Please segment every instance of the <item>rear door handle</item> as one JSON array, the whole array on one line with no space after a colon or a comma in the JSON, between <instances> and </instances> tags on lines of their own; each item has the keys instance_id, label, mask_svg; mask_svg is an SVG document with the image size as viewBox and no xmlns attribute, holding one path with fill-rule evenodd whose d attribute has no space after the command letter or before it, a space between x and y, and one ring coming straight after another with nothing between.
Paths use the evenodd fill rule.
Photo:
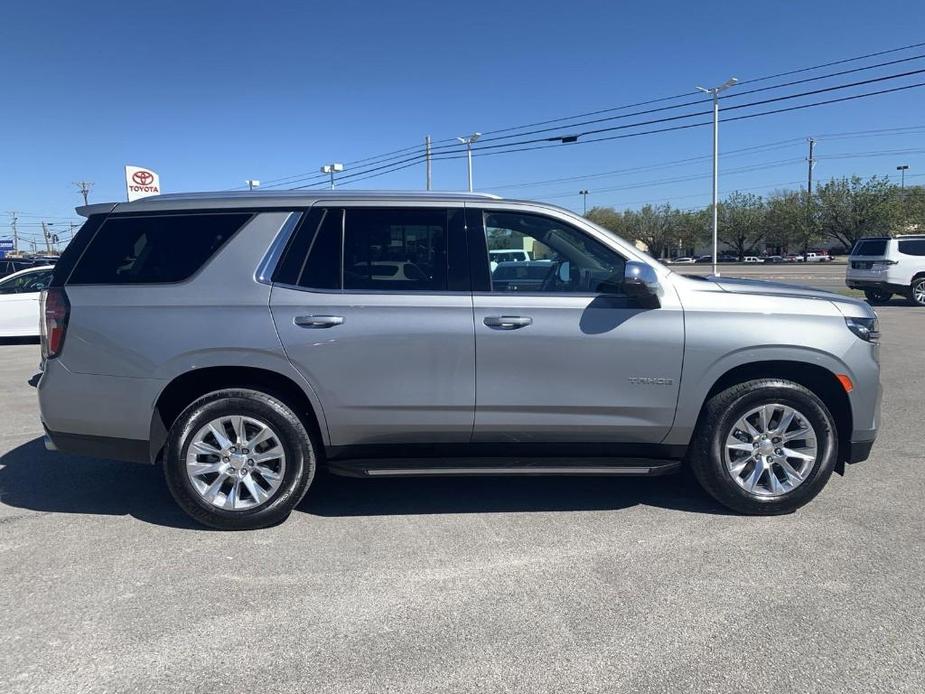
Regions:
<instances>
[{"instance_id":1,"label":"rear door handle","mask_svg":"<svg viewBox=\"0 0 925 694\"><path fill-rule=\"evenodd\" d=\"M532 318L527 316L488 316L483 319L483 323L490 328L504 330L515 330L532 324Z\"/></svg>"},{"instance_id":2,"label":"rear door handle","mask_svg":"<svg viewBox=\"0 0 925 694\"><path fill-rule=\"evenodd\" d=\"M297 316L294 320L295 325L305 328L328 328L343 324L345 319L341 316L323 315L309 315L305 316Z\"/></svg>"}]
</instances>

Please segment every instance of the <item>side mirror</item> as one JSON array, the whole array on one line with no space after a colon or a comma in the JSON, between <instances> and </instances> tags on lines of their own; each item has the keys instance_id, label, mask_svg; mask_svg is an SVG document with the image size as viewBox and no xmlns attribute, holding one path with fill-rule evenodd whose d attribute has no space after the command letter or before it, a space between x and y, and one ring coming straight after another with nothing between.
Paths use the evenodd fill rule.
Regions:
<instances>
[{"instance_id":1,"label":"side mirror","mask_svg":"<svg viewBox=\"0 0 925 694\"><path fill-rule=\"evenodd\" d=\"M624 290L627 295L632 296L644 296L657 294L659 287L657 275L652 267L644 263L636 261L627 261L625 265L624 278Z\"/></svg>"},{"instance_id":2,"label":"side mirror","mask_svg":"<svg viewBox=\"0 0 925 694\"><path fill-rule=\"evenodd\" d=\"M560 263L558 270L558 277L561 283L568 283L571 279L571 272L570 261L564 261Z\"/></svg>"}]
</instances>

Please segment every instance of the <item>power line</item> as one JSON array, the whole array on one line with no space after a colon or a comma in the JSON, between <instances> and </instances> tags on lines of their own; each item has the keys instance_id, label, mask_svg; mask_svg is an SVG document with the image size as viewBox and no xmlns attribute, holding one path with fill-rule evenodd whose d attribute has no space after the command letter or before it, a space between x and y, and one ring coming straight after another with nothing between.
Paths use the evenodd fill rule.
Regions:
<instances>
[{"instance_id":1,"label":"power line","mask_svg":"<svg viewBox=\"0 0 925 694\"><path fill-rule=\"evenodd\" d=\"M878 51L801 68L781 72L741 81L740 85L753 84L821 69L900 52L925 46L925 41L894 48ZM521 125L486 131L482 135L489 136L495 134L515 131L537 126L560 122L647 105L684 98L697 92L688 91L680 94L613 107ZM917 59L924 57L921 55L853 69L778 85L774 85L755 90L739 91L737 96L789 86L794 84L807 82ZM421 150L420 144L407 147L345 163L349 166L365 163L372 165L384 163L406 153ZM276 187L290 183L314 180L323 178L317 174L308 172L276 179L270 179L264 187ZM445 138L434 143L454 142L456 138ZM665 108L678 108L699 102L691 102ZM521 133L510 137L522 136L527 133ZM629 117L628 113L620 117ZM569 124L573 127L579 124Z\"/></svg>"},{"instance_id":2,"label":"power line","mask_svg":"<svg viewBox=\"0 0 925 694\"><path fill-rule=\"evenodd\" d=\"M892 93L925 86L925 82L869 92L750 114L724 119L724 122L736 121L844 102ZM570 145L582 145L681 130L711 125L711 120L695 123L685 124L576 141ZM487 156L562 147L562 144L530 144L538 141L526 141L522 143L475 148L473 156ZM341 181L364 180L406 169L420 162L422 157L413 157L394 164L381 166L343 176ZM862 84L925 72L925 69L900 75L884 77L799 94L730 107L725 110L741 109L752 106L855 86ZM465 154L447 154L433 156L434 160L446 160L463 158ZM640 126L642 124L632 124L613 128L603 129L598 132L603 132ZM646 122L647 125L677 120L678 116ZM312 185L295 186L294 189L304 189ZM704 112L685 116L691 117L708 113Z\"/></svg>"}]
</instances>

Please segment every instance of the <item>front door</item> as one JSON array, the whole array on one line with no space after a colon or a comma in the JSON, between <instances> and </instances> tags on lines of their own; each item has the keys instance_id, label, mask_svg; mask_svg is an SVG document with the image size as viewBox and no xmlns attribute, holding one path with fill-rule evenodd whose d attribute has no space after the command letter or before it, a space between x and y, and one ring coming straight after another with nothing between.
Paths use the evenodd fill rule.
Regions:
<instances>
[{"instance_id":1,"label":"front door","mask_svg":"<svg viewBox=\"0 0 925 694\"><path fill-rule=\"evenodd\" d=\"M463 208L315 207L306 215L275 275L270 308L289 359L316 391L324 410L332 445L462 442L470 440L474 417L475 355Z\"/></svg>"},{"instance_id":2,"label":"front door","mask_svg":"<svg viewBox=\"0 0 925 694\"><path fill-rule=\"evenodd\" d=\"M684 340L682 309L671 294L652 302L627 296L622 290L625 259L601 240L561 219L540 214L470 209L468 215L473 262L474 308L476 339L476 417L473 441L508 442L659 443L668 432L674 417L680 381ZM499 249L525 250L530 260L494 262L487 251Z\"/></svg>"}]
</instances>

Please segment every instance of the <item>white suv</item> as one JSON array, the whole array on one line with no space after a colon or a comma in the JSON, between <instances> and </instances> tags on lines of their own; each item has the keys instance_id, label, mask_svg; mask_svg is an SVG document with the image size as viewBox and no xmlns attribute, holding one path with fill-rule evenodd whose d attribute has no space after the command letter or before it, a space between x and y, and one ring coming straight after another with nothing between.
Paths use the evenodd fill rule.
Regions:
<instances>
[{"instance_id":1,"label":"white suv","mask_svg":"<svg viewBox=\"0 0 925 694\"><path fill-rule=\"evenodd\" d=\"M899 294L908 298L914 305L925 306L925 235L908 235L893 238L885 237L859 239L852 250L846 276L847 287L863 290L869 302L878 303L889 301L893 294Z\"/></svg>"}]
</instances>

